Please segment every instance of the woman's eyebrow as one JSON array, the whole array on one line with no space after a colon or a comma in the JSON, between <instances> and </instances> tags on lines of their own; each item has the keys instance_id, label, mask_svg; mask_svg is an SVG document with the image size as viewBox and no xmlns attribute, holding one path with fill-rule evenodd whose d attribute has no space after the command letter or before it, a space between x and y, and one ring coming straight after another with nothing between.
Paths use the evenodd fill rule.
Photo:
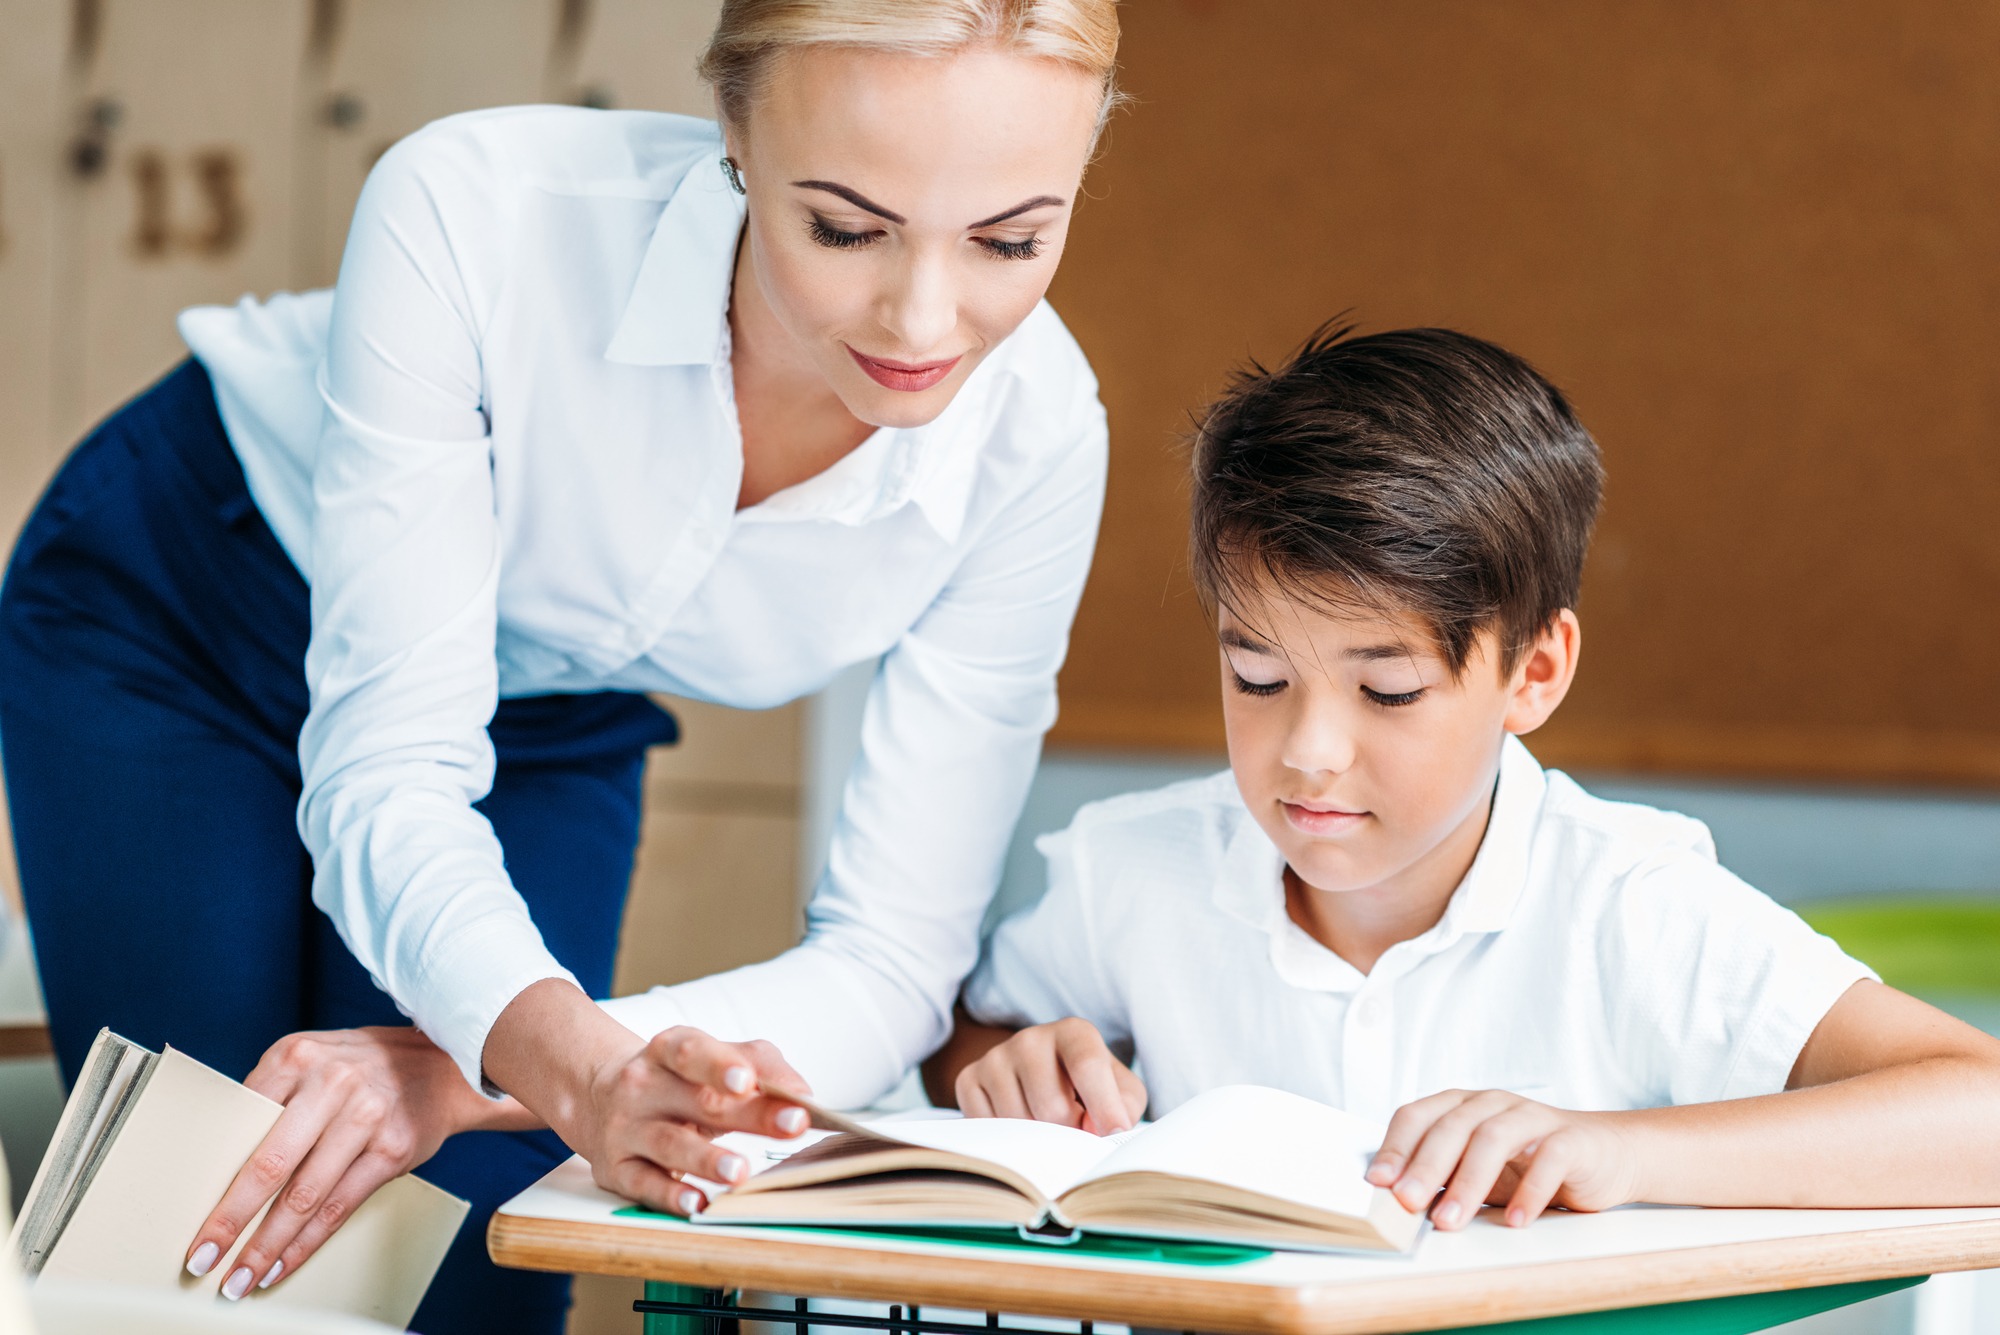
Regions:
<instances>
[{"instance_id":1,"label":"woman's eyebrow","mask_svg":"<svg viewBox=\"0 0 2000 1335\"><path fill-rule=\"evenodd\" d=\"M802 180L791 182L794 187L821 191L833 194L861 209L896 224L906 224L906 218L875 203L851 188L832 182L817 180Z\"/></svg>"},{"instance_id":2,"label":"woman's eyebrow","mask_svg":"<svg viewBox=\"0 0 2000 1335\"><path fill-rule=\"evenodd\" d=\"M1046 206L1062 206L1065 202L1062 198L1049 195L1040 195L1027 200L998 214L970 225L969 230L977 230L997 224L1034 209Z\"/></svg>"}]
</instances>

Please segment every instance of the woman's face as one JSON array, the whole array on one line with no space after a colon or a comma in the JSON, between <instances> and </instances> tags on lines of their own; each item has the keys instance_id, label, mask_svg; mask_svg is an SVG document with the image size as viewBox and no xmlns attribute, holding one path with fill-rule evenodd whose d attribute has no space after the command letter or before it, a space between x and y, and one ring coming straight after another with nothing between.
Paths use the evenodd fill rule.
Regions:
<instances>
[{"instance_id":1,"label":"woman's face","mask_svg":"<svg viewBox=\"0 0 2000 1335\"><path fill-rule=\"evenodd\" d=\"M1041 301L1059 262L1093 134L1102 91L1083 71L1054 61L982 49L933 58L828 46L781 56L744 124L728 134L749 195L745 259L765 304L796 345L786 353L818 370L854 417L875 426L915 426L937 417L983 358Z\"/></svg>"}]
</instances>

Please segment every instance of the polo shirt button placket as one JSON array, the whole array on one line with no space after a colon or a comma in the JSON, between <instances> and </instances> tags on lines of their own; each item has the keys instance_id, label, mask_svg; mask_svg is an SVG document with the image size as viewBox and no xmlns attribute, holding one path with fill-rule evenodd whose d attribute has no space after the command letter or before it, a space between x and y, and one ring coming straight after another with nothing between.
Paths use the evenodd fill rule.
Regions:
<instances>
[{"instance_id":1,"label":"polo shirt button placket","mask_svg":"<svg viewBox=\"0 0 2000 1335\"><path fill-rule=\"evenodd\" d=\"M1344 1102L1348 1110L1361 1115L1386 1119L1387 1114L1379 1106L1388 1095L1391 1071L1389 1001L1371 988L1364 988L1353 1000L1347 1025L1343 1068Z\"/></svg>"}]
</instances>

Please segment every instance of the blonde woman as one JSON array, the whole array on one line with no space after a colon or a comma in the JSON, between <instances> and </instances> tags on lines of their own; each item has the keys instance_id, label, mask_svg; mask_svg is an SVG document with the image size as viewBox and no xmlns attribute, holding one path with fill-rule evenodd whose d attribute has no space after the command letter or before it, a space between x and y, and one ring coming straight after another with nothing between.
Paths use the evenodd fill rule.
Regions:
<instances>
[{"instance_id":1,"label":"blonde woman","mask_svg":"<svg viewBox=\"0 0 2000 1335\"><path fill-rule=\"evenodd\" d=\"M729 0L704 60L721 120L527 107L441 121L389 151L362 193L336 290L184 315L192 360L109 420L67 463L15 552L0 615L0 723L20 858L57 1041L71 1072L98 1025L191 1051L287 1104L284 1117L189 1250L189 1268L206 1273L266 1199L276 1203L222 1284L230 1298L296 1270L356 1203L465 1129L424 1171L478 1206L417 1324L427 1332L559 1329L565 1284L492 1269L483 1256L484 1215L573 1147L611 1190L667 1210L693 1204L678 1175L736 1176L708 1131L792 1126L757 1081L806 1082L837 1103L873 1097L940 1041L1054 704L1053 682L1094 543L1105 471L1105 420L1085 358L1044 301L1114 88L1114 0ZM601 1008L637 828L641 753L674 733L644 690L762 708L795 698L879 654L862 743L803 945L771 963Z\"/></svg>"}]
</instances>

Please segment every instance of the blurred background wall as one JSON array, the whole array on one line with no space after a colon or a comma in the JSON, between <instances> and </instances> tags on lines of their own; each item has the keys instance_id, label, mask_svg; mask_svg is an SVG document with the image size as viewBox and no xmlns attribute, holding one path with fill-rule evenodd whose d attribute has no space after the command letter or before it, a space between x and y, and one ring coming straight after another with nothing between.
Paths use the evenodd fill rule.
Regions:
<instances>
[{"instance_id":1,"label":"blurred background wall","mask_svg":"<svg viewBox=\"0 0 2000 1335\"><path fill-rule=\"evenodd\" d=\"M1611 486L1582 605L1589 651L1572 701L1533 745L1602 792L1681 807L1712 823L1726 861L1782 898L1827 913L1902 981L1991 1026L2000 1018L2000 691L2000 522L2000 277L1991 207L2000 183L2000 9L1974 0L1133 0L1125 6L1124 80L1137 103L1113 122L1052 297L1098 368L1113 427L1113 470L1102 542L1062 685L1063 712L1007 867L1003 905L1040 892L1032 836L1065 823L1081 801L1222 766L1213 647L1184 575L1181 440L1192 412L1243 358L1279 359L1319 322L1347 311L1365 330L1433 322L1491 337L1529 356L1571 395L1605 449ZM183 356L172 321L180 307L332 281L354 196L381 150L434 117L482 106L537 101L706 113L692 66L716 0L0 0L0 534L10 539L53 467L84 429ZM794 940L850 758L865 670L801 706L754 715L686 705L686 745L656 753L618 983L629 989L764 957ZM37 1046L33 972L17 929L0 967L0 1133L24 1185L60 1097ZM578 1329L613 1320L623 1290L587 1293Z\"/></svg>"}]
</instances>

